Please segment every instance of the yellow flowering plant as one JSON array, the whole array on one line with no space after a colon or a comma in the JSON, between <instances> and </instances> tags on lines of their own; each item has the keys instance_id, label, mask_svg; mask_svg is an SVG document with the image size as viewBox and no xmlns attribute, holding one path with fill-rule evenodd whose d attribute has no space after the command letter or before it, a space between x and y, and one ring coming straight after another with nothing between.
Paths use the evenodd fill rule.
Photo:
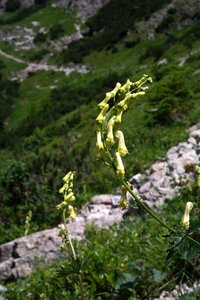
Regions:
<instances>
[{"instance_id":1,"label":"yellow flowering plant","mask_svg":"<svg viewBox=\"0 0 200 300\"><path fill-rule=\"evenodd\" d=\"M74 172L70 171L63 177L64 185L59 189L59 193L63 195L63 201L56 206L57 210L62 213L62 220L63 222L59 235L62 239L61 247L62 251L66 253L69 259L71 257L72 269L77 269L76 273L77 275L80 288L81 295L81 299L84 300L85 298L83 288L83 283L82 274L80 268L77 268L78 262L77 256L75 250L72 240L68 231L67 224L68 221L76 218L76 214L74 208L72 204L75 200L76 198L73 190L74 180Z\"/></svg>"},{"instance_id":2,"label":"yellow flowering plant","mask_svg":"<svg viewBox=\"0 0 200 300\"><path fill-rule=\"evenodd\" d=\"M107 93L105 97L98 105L100 112L96 119L96 130L97 138L96 145L98 152L98 156L108 165L113 168L114 172L120 182L122 194L118 205L123 209L133 205L127 200L127 193L129 192L138 207L142 208L156 220L161 225L168 230L169 234L166 236L172 236L179 235L179 231L172 228L165 222L151 209L145 204L139 196L134 193L129 182L125 179L126 175L125 165L124 167L123 157L129 153L125 143L124 133L119 129L123 116L135 99L145 94L146 90L150 87L148 84L152 82L152 78L147 75L143 75L142 78L135 82L131 82L129 78L123 86L118 82L113 90ZM181 238L181 242L187 238L197 245L200 246L199 242L191 237L189 230L190 224L190 212L193 206L192 202L187 202L185 212L182 221L182 227L181 231L184 230ZM198 186L200 181L200 166L197 171L198 175ZM172 247L173 251L174 247Z\"/></svg>"}]
</instances>

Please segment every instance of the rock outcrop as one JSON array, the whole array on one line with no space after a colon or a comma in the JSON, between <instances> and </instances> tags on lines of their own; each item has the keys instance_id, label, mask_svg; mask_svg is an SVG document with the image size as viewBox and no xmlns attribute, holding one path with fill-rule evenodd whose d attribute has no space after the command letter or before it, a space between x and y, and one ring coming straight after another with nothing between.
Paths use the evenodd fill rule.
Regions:
<instances>
[{"instance_id":1,"label":"rock outcrop","mask_svg":"<svg viewBox=\"0 0 200 300\"><path fill-rule=\"evenodd\" d=\"M146 171L145 174L137 174L132 177L130 181L135 188L135 192L140 195L143 200L151 207L157 207L163 204L166 199L171 199L174 194L179 191L180 185L184 182L189 181L193 175L192 171L195 165L199 163L200 157L200 124L194 126L189 129L189 138L184 142L179 143L178 145L171 148L167 153L166 157L159 161L154 163L149 170Z\"/></svg>"},{"instance_id":2,"label":"rock outcrop","mask_svg":"<svg viewBox=\"0 0 200 300\"><path fill-rule=\"evenodd\" d=\"M68 8L76 11L77 15L83 20L85 20L92 16L96 14L99 9L108 2L110 1L108 0L54 0L53 3L53 5L59 7L57 6Z\"/></svg>"},{"instance_id":3,"label":"rock outcrop","mask_svg":"<svg viewBox=\"0 0 200 300\"><path fill-rule=\"evenodd\" d=\"M167 153L166 157L160 161L153 164L150 169L143 174L138 174L132 177L130 181L133 185L136 193L150 206L154 208L164 203L166 199L171 199L174 194L177 193L180 187L179 183L190 179L193 173L189 171L194 168L199 161L200 157L200 123L190 128L188 132L189 134L187 141L180 143L176 146L171 148ZM62 255L59 247L61 240L58 236L60 228L59 226L55 228L35 233L28 236L20 238L0 246L0 280L12 278L23 277L30 273L36 266L52 263ZM120 195L109 195L98 195L93 197L89 203L80 212L75 220L68 223L68 229L72 238L79 240L84 238L85 225L93 223L100 227L107 227L122 220L125 212L119 208L118 203Z\"/></svg>"},{"instance_id":4,"label":"rock outcrop","mask_svg":"<svg viewBox=\"0 0 200 300\"><path fill-rule=\"evenodd\" d=\"M53 0L52 2L52 6L55 7L63 7L67 9L71 9L76 11L77 15L83 20L85 20L94 15L95 15L100 8L110 0ZM21 6L25 7L29 7L35 4L35 0L20 0ZM6 0L2 0L0 4L0 13L3 13L5 9Z\"/></svg>"},{"instance_id":5,"label":"rock outcrop","mask_svg":"<svg viewBox=\"0 0 200 300\"><path fill-rule=\"evenodd\" d=\"M149 39L153 39L156 32L163 32L169 33L170 31L175 29L178 30L186 25L191 24L194 20L198 18L198 14L200 13L200 4L199 0L192 0L189 2L182 0L171 0L169 4L166 5L162 8L152 14L148 20L142 20L136 23L135 27L138 33L143 37ZM163 23L163 28L161 27Z\"/></svg>"}]
</instances>

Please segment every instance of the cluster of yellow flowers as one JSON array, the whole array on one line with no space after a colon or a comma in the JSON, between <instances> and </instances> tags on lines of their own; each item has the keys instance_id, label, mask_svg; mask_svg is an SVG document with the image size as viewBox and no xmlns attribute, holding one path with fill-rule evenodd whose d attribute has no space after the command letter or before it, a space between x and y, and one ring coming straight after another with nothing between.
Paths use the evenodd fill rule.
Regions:
<instances>
[{"instance_id":1,"label":"cluster of yellow flowers","mask_svg":"<svg viewBox=\"0 0 200 300\"><path fill-rule=\"evenodd\" d=\"M117 83L114 89L106 94L106 96L102 102L98 106L101 110L101 111L96 119L96 124L97 140L96 145L101 157L104 153L104 155L111 159L112 156L108 157L109 155L109 151L114 150L115 154L115 160L112 159L112 164L118 177L124 179L125 171L122 159L128 152L127 148L125 144L124 136L122 131L118 129L120 123L121 123L123 114L128 108L132 101L137 97L145 94L145 90L149 87L143 85L148 82L153 82L150 76L144 75L139 81L133 83L128 79L126 83L123 86L119 83ZM118 142L117 148L114 147L116 139Z\"/></svg>"},{"instance_id":2,"label":"cluster of yellow flowers","mask_svg":"<svg viewBox=\"0 0 200 300\"><path fill-rule=\"evenodd\" d=\"M73 186L74 172L70 171L63 177L63 181L65 182L62 188L60 188L59 193L64 195L63 196L64 200L59 204L55 207L59 210L63 210L65 209L68 213L70 218L75 219L76 217L76 215L73 207L70 203L74 201L75 200L75 196L73 190Z\"/></svg>"}]
</instances>

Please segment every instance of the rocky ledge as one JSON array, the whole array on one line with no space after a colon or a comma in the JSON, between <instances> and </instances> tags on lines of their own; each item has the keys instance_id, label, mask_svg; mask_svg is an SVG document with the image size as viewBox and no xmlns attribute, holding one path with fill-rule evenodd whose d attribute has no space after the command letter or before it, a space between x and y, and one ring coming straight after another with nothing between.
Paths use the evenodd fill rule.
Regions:
<instances>
[{"instance_id":1,"label":"rocky ledge","mask_svg":"<svg viewBox=\"0 0 200 300\"><path fill-rule=\"evenodd\" d=\"M167 153L166 157L152 165L150 169L143 174L134 175L130 180L134 187L136 193L151 207L157 207L162 204L168 199L171 199L174 194L178 192L181 182L188 180L193 176L191 171L197 164L200 158L200 123L188 129L189 138L184 142L180 143L176 146L171 148ZM4 280L13 278L24 277L32 271L36 266L49 264L61 257L62 253L59 246L61 241L59 236L60 226L55 228L35 233L25 237L20 238L0 246L0 279ZM125 212L119 208L118 203L120 195L99 195L93 197L89 203L81 211L75 220L68 223L69 232L72 238L80 240L84 239L84 232L86 224L93 223L100 227L107 227L122 220Z\"/></svg>"}]
</instances>

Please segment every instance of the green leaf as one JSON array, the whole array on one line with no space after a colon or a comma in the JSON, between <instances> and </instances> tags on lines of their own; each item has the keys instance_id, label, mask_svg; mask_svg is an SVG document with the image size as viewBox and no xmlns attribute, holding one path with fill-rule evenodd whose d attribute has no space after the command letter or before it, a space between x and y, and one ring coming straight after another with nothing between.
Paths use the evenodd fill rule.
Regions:
<instances>
[{"instance_id":1,"label":"green leaf","mask_svg":"<svg viewBox=\"0 0 200 300\"><path fill-rule=\"evenodd\" d=\"M120 275L116 283L115 288L115 289L119 289L123 288L131 283L132 284L136 281L137 277L138 276L128 273L124 273Z\"/></svg>"}]
</instances>

